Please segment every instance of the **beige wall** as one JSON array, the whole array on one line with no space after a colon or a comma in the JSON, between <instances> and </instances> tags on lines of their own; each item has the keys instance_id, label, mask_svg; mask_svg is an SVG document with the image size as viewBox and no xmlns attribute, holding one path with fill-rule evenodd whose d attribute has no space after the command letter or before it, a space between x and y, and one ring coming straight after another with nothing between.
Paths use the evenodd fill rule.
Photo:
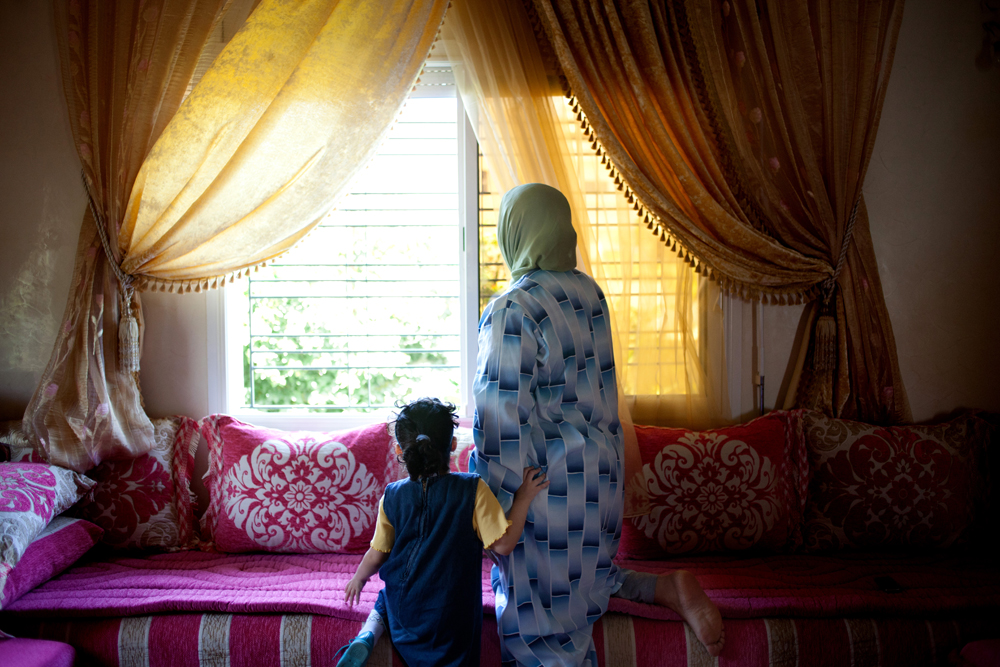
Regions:
<instances>
[{"instance_id":1,"label":"beige wall","mask_svg":"<svg viewBox=\"0 0 1000 667\"><path fill-rule=\"evenodd\" d=\"M1000 292L996 271L1000 269L1000 68L979 72L974 62L982 40L978 3L971 0L907 0L897 49L878 134L864 189L887 304L893 324L901 369L915 421L926 421L964 406L1000 410ZM765 306L765 408L775 407L787 378L789 358L801 314L802 307ZM750 336L743 339L742 405L734 405L734 413L748 415L753 407Z\"/></svg>"},{"instance_id":2,"label":"beige wall","mask_svg":"<svg viewBox=\"0 0 1000 667\"><path fill-rule=\"evenodd\" d=\"M49 357L70 286L75 248L86 201L67 118L54 39L51 3L32 0L0 0L0 239L0 419L20 418ZM205 294L175 295L143 294L148 326L141 379L147 410L153 416L181 413L199 417L208 412L205 373L206 345Z\"/></svg>"},{"instance_id":3,"label":"beige wall","mask_svg":"<svg viewBox=\"0 0 1000 667\"><path fill-rule=\"evenodd\" d=\"M1000 410L1000 353L996 350L1000 318L1000 294L992 269L1000 268L1000 69L980 73L973 64L981 39L977 1L909 0L865 193L888 306L893 319L903 374L917 420L968 405ZM0 418L19 418L47 361L68 291L77 232L85 204L61 92L49 2L0 0L0 267ZM206 377L206 297L200 294L178 295L144 294L148 329L141 381L148 410L153 417L179 412L198 418L208 412ZM798 323L799 308L767 307L764 312L766 407L774 407Z\"/></svg>"},{"instance_id":4,"label":"beige wall","mask_svg":"<svg viewBox=\"0 0 1000 667\"><path fill-rule=\"evenodd\" d=\"M75 246L85 201L59 81L50 2L0 1L0 240L0 418L11 418L22 414L49 356L69 288Z\"/></svg>"}]
</instances>

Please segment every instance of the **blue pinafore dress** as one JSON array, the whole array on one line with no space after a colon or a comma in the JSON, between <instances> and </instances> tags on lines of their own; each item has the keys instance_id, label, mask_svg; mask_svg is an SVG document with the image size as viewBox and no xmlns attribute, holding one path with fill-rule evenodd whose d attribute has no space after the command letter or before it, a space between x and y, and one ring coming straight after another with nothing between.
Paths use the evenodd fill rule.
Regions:
<instances>
[{"instance_id":1,"label":"blue pinafore dress","mask_svg":"<svg viewBox=\"0 0 1000 667\"><path fill-rule=\"evenodd\" d=\"M380 592L375 608L386 621L392 643L409 667L430 666L479 667L482 614L482 544L473 526L473 519L479 475L465 473L451 473L420 480L402 480L389 485L384 493L383 510L395 532L395 540L390 555L378 572L386 587Z\"/></svg>"}]
</instances>

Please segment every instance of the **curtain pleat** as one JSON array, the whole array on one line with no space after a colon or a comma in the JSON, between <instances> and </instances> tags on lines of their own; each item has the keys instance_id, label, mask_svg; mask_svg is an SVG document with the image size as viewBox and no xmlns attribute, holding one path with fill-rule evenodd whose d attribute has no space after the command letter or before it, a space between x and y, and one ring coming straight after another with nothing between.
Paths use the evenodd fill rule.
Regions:
<instances>
[{"instance_id":1,"label":"curtain pleat","mask_svg":"<svg viewBox=\"0 0 1000 667\"><path fill-rule=\"evenodd\" d=\"M743 297L781 303L819 299L818 307L805 312L813 324L790 391L790 403L878 423L909 420L909 409L899 372L893 335L881 290L861 190L874 142L902 13L902 0L856 0L848 2L675 0L671 2L533 0L565 77L595 140L595 149L607 156L628 195L635 195L649 229L726 289Z\"/></svg>"},{"instance_id":2,"label":"curtain pleat","mask_svg":"<svg viewBox=\"0 0 1000 667\"><path fill-rule=\"evenodd\" d=\"M716 302L704 294L698 296L697 274L652 234L636 225L635 201L629 201L593 154L592 139L585 133L564 94L555 58L529 3L482 0L456 0L442 28L442 40L488 167L491 188L501 193L521 183L541 182L560 189L570 201L582 268L594 276L606 294L612 313L622 422L625 434L625 475L630 481L641 468L632 422L697 424L707 426L720 418L725 392L707 380L706 359L698 333L700 313L695 304L698 297L707 300L706 309L712 309ZM646 512L640 485L628 484L626 491L626 514L630 516ZM721 339L720 348L714 359L721 364Z\"/></svg>"},{"instance_id":3,"label":"curtain pleat","mask_svg":"<svg viewBox=\"0 0 1000 667\"><path fill-rule=\"evenodd\" d=\"M91 201L83 224L70 299L50 362L24 416L25 433L49 460L83 472L107 457L133 457L151 448L153 428L143 411L135 374L143 331L139 289L198 290L215 286L287 251L316 225L376 149L409 93L432 45L447 6L447 0L263 0L185 98L205 43L229 4L226 0L59 1L55 3L64 83L73 133Z\"/></svg>"},{"instance_id":4,"label":"curtain pleat","mask_svg":"<svg viewBox=\"0 0 1000 667\"><path fill-rule=\"evenodd\" d=\"M135 376L120 363L118 329L124 304L122 286L112 267L120 258L106 256L97 224L105 224L103 231L112 249L118 234L118 221L141 163L182 99L194 66L224 4L223 0L69 1L54 2L57 36L71 131L94 204L85 214L81 228L69 298L50 361L26 411L22 428L49 461L84 472L104 458L134 456L149 450L153 443L153 426L143 410ZM130 297L130 309L139 311L138 296ZM141 342L142 320L140 312L137 323Z\"/></svg>"}]
</instances>

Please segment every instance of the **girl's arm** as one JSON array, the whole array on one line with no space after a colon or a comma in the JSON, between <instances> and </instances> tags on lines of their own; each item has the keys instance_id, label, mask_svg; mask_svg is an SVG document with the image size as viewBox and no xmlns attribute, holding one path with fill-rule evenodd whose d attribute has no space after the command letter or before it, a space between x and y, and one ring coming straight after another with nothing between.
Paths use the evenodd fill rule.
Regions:
<instances>
[{"instance_id":1,"label":"girl's arm","mask_svg":"<svg viewBox=\"0 0 1000 667\"><path fill-rule=\"evenodd\" d=\"M370 577L376 573L389 557L389 553L370 548L359 565L354 576L345 588L345 600L350 608L360 600L360 593Z\"/></svg>"},{"instance_id":2,"label":"girl's arm","mask_svg":"<svg viewBox=\"0 0 1000 667\"><path fill-rule=\"evenodd\" d=\"M509 555L517 544L522 534L529 506L536 495L543 489L549 486L549 482L545 477L545 473L537 468L529 467L524 469L522 483L514 495L512 506L507 514L507 518L511 523L504 535L487 547L491 551L503 555Z\"/></svg>"}]
</instances>

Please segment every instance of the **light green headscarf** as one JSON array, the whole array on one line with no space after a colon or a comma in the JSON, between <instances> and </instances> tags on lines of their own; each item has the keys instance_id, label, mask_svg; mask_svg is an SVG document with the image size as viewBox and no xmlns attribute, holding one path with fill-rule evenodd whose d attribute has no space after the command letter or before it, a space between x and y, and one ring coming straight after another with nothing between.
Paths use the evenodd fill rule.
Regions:
<instances>
[{"instance_id":1,"label":"light green headscarf","mask_svg":"<svg viewBox=\"0 0 1000 667\"><path fill-rule=\"evenodd\" d=\"M532 183L518 186L508 191L501 200L497 232L500 251L515 281L532 270L568 271L576 267L576 233L571 224L571 210L567 199L559 190L544 184Z\"/></svg>"}]
</instances>

